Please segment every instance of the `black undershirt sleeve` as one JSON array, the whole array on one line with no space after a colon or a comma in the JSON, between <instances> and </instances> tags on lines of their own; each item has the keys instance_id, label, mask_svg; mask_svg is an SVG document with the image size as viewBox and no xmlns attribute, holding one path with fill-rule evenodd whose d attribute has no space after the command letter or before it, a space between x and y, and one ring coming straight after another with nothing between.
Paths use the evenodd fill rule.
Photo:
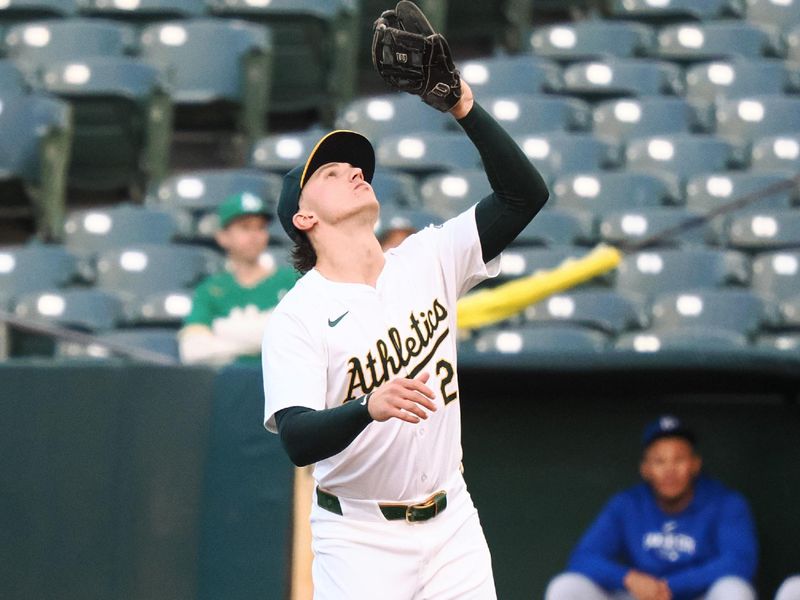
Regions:
<instances>
[{"instance_id":1,"label":"black undershirt sleeve","mask_svg":"<svg viewBox=\"0 0 800 600\"><path fill-rule=\"evenodd\" d=\"M458 121L479 152L493 193L482 199L476 206L476 223L481 243L483 260L488 262L499 255L529 223L547 201L550 192L540 174L510 135L476 102L468 114Z\"/></svg>"},{"instance_id":2,"label":"black undershirt sleeve","mask_svg":"<svg viewBox=\"0 0 800 600\"><path fill-rule=\"evenodd\" d=\"M319 410L296 406L280 410L275 415L277 427L281 441L292 462L297 466L306 466L337 454L346 448L373 420L369 413L367 404L362 404L363 396L335 408Z\"/></svg>"}]
</instances>

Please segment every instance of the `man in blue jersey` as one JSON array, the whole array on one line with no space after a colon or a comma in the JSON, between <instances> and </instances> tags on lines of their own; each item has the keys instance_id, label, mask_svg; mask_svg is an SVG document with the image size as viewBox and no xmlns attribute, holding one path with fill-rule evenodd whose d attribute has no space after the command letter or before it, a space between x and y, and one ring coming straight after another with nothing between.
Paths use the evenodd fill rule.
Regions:
<instances>
[{"instance_id":1,"label":"man in blue jersey","mask_svg":"<svg viewBox=\"0 0 800 600\"><path fill-rule=\"evenodd\" d=\"M568 570L551 581L546 593L546 600L604 600L608 599L663 600L755 600L755 593L751 583L756 569L758 552L755 528L747 502L741 495L728 489L718 482L701 474L702 460L697 452L695 435L675 416L661 416L645 429L640 473L644 482L613 497L580 540L569 561Z\"/></svg>"}]
</instances>

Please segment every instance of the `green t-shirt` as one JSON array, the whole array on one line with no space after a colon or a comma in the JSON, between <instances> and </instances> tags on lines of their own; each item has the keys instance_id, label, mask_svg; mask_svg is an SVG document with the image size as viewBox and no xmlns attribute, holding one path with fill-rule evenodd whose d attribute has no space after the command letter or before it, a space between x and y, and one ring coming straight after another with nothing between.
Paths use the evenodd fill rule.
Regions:
<instances>
[{"instance_id":1,"label":"green t-shirt","mask_svg":"<svg viewBox=\"0 0 800 600\"><path fill-rule=\"evenodd\" d=\"M293 286L300 276L294 269L283 267L250 288L239 284L231 273L227 271L215 274L207 278L195 289L191 311L184 321L184 326L198 324L212 328L215 320L230 317L234 310L243 310L253 306L260 312L273 309L280 300ZM238 360L248 362L260 361L260 354L240 356Z\"/></svg>"}]
</instances>

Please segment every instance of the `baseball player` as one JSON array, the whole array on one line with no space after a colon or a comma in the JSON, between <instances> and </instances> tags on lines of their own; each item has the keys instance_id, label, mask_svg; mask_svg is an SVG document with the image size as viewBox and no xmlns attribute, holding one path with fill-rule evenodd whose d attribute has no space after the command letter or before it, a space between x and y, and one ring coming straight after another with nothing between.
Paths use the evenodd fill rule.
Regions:
<instances>
[{"instance_id":1,"label":"baseball player","mask_svg":"<svg viewBox=\"0 0 800 600\"><path fill-rule=\"evenodd\" d=\"M401 245L384 253L373 230L381 208L370 185L376 160L370 141L353 131L333 131L321 139L305 161L285 176L278 209L279 220L294 242L294 265L304 275L277 306L267 326L262 352L265 398L265 427L277 433L295 465L313 464L316 484L311 516L314 596L318 600L492 599L496 597L488 548L461 471L460 403L456 349L456 300L474 285L498 272L500 254L543 206L549 194L540 175L510 137L477 102L453 66L448 46L411 2L401 2L377 21L373 43L376 68L394 86L417 94L434 107L451 113L480 153L493 193L457 217L409 236Z\"/></svg>"}]
</instances>

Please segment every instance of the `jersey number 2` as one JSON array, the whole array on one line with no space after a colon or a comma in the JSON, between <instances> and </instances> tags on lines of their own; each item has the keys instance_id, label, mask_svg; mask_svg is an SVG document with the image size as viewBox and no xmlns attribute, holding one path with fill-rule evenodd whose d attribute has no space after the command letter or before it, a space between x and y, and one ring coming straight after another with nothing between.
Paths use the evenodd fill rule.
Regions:
<instances>
[{"instance_id":1,"label":"jersey number 2","mask_svg":"<svg viewBox=\"0 0 800 600\"><path fill-rule=\"evenodd\" d=\"M446 390L446 386L451 383L454 376L454 370L452 364L442 358L436 365L436 373L440 380L440 389L445 405L456 399L458 395L457 390L449 394ZM444 376L440 375L444 371Z\"/></svg>"}]
</instances>

